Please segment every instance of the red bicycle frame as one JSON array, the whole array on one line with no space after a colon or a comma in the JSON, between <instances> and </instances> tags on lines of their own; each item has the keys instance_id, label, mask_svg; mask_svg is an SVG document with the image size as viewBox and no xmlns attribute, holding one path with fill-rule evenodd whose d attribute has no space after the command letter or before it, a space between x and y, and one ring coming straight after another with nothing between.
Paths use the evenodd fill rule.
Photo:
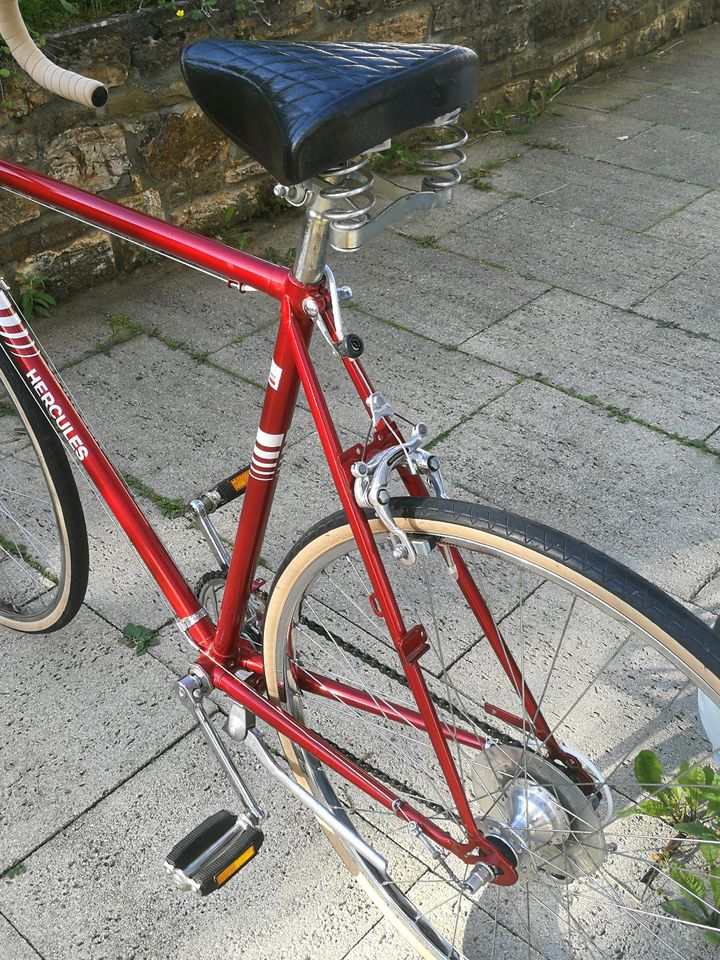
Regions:
<instances>
[{"instance_id":1,"label":"red bicycle frame","mask_svg":"<svg viewBox=\"0 0 720 960\"><path fill-rule=\"evenodd\" d=\"M337 339L329 294L324 285L301 285L289 270L92 195L0 159L0 187L212 275L241 291L252 288L281 301L281 318L250 471L217 628L212 623L117 472L54 375L34 338L12 306L0 310L0 340L6 353L60 435L91 478L172 607L180 625L199 651L199 661L213 685L403 819L416 822L428 837L471 864L482 860L495 868L499 885L516 882L515 870L499 849L486 841L475 822L450 749L452 740L482 750L486 741L475 733L440 722L418 661L427 647L422 624L405 624L368 521L355 500L349 466L362 450L343 451L308 351L313 325L303 306L308 297L314 300L330 337ZM417 705L417 710L381 702L361 690L302 670L298 680L311 692L425 731L431 741L467 836L462 844L394 793L236 675L241 668L263 675L262 658L240 634L273 499L285 440L290 429L300 384L304 389L331 473L374 590L373 605L386 624ZM543 741L552 755L576 765L555 740L458 551L449 549L458 574L458 584L523 704L524 720L489 704L485 708ZM344 364L363 403L374 390L361 361L345 359ZM429 495L422 478L400 471L410 495ZM380 450L398 441L389 430L376 429L372 447Z\"/></svg>"}]
</instances>

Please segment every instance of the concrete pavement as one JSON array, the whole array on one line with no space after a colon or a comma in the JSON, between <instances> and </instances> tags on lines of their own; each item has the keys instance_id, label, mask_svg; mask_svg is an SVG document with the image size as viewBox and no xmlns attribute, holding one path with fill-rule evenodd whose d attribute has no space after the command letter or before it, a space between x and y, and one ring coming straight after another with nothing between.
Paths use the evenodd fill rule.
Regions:
<instances>
[{"instance_id":1,"label":"concrete pavement","mask_svg":"<svg viewBox=\"0 0 720 960\"><path fill-rule=\"evenodd\" d=\"M337 277L355 290L350 326L363 335L374 380L408 415L427 419L451 481L462 481L462 495L512 509L588 540L686 601L720 613L720 319L720 129L720 26L688 35L675 45L564 91L548 113L519 135L481 137L470 147L468 166L483 190L465 184L452 207L387 233L354 256L333 258ZM242 756L240 762L274 815L261 858L222 894L200 903L179 897L165 882L161 862L174 841L207 813L233 801L201 739L172 699L172 677L183 672L191 656L118 531L89 492L83 489L91 543L91 581L85 607L75 623L50 639L0 635L7 681L0 681L0 792L0 873L19 861L25 872L0 882L0 957L4 960L187 960L208 957L329 960L402 957L406 952L339 868L311 820ZM211 279L161 262L65 303L35 327L74 394L192 583L213 565L200 539L172 509L249 458L276 326L273 303L231 293ZM308 413L298 411L263 560L272 571L308 523L337 508ZM249 249L259 253L293 245L297 222L253 225ZM336 369L323 363L333 408L347 436L358 421ZM130 620L158 629L161 643L139 658L122 644L121 630ZM236 511L219 519L221 533L230 538Z\"/></svg>"}]
</instances>

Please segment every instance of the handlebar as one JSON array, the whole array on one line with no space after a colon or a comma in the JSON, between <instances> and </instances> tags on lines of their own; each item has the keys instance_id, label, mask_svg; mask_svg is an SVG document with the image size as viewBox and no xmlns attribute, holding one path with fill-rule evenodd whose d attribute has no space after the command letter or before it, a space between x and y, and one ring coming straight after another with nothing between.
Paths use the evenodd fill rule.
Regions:
<instances>
[{"instance_id":1,"label":"handlebar","mask_svg":"<svg viewBox=\"0 0 720 960\"><path fill-rule=\"evenodd\" d=\"M28 32L18 5L18 0L0 0L0 34L19 66L26 71L33 80L48 91L85 106L98 108L104 106L108 98L107 88L98 81L87 78L58 66L47 58L40 50Z\"/></svg>"}]
</instances>

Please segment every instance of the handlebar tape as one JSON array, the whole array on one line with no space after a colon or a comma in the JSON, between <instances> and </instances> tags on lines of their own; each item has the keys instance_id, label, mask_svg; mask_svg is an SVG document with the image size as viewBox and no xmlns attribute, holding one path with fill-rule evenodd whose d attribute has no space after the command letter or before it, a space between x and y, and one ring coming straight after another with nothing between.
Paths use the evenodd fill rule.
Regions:
<instances>
[{"instance_id":1,"label":"handlebar tape","mask_svg":"<svg viewBox=\"0 0 720 960\"><path fill-rule=\"evenodd\" d=\"M40 50L28 32L18 5L18 0L0 0L0 35L21 68L25 70L34 81L50 92L88 107L103 107L107 101L108 95L107 88L100 82L87 78L58 66L47 58Z\"/></svg>"}]
</instances>

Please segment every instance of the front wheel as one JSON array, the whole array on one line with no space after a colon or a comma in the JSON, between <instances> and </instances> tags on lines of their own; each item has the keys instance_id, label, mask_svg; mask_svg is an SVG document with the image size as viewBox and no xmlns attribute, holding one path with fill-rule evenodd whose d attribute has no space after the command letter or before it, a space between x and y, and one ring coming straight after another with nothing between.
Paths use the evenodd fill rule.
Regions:
<instances>
[{"instance_id":1,"label":"front wheel","mask_svg":"<svg viewBox=\"0 0 720 960\"><path fill-rule=\"evenodd\" d=\"M489 886L483 896L468 887L469 866L426 838L285 739L282 744L297 778L388 860L387 874L379 874L333 835L330 839L347 866L415 949L425 957L479 960L606 957L650 960L706 957L703 933L687 916L712 929L720 919L699 842L676 827L670 815L648 818L634 804L662 786L640 787L636 771L662 768L662 783L671 791L690 769L712 768L713 758L697 716L698 688L720 704L720 642L711 630L667 595L621 565L569 536L509 513L454 501L402 498L391 507L398 524L424 548L412 567L392 560L387 535L377 521L370 522L407 626L423 623L431 648L420 660L440 721L483 742L481 748L446 734L477 825L513 848L518 861L518 882L508 887ZM265 665L270 696L453 836L463 838L455 807L425 732L398 720L398 708L415 706L390 638L375 611L369 582L346 518L339 513L318 524L292 551L276 577L265 620ZM521 691L511 684L454 578L453 549L470 572L522 674ZM520 695L530 690L554 737L574 763L558 763L529 732ZM376 710L357 710L301 681L308 673L355 687L371 697ZM720 775L706 785L711 798L720 790Z\"/></svg>"},{"instance_id":2,"label":"front wheel","mask_svg":"<svg viewBox=\"0 0 720 960\"><path fill-rule=\"evenodd\" d=\"M84 515L72 473L61 442L4 352L0 348L0 625L24 632L45 633L59 629L73 618L83 601L88 579L88 546Z\"/></svg>"}]
</instances>

